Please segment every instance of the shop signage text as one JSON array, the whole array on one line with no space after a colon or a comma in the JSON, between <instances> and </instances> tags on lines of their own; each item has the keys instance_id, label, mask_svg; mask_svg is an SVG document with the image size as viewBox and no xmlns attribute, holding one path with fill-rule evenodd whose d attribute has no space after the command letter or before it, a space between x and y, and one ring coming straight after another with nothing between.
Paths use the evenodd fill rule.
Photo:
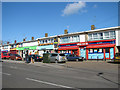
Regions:
<instances>
[{"instance_id":1,"label":"shop signage text","mask_svg":"<svg viewBox=\"0 0 120 90\"><path fill-rule=\"evenodd\" d=\"M53 45L53 43L47 43L43 44L39 44L38 46L50 45Z\"/></svg>"},{"instance_id":2,"label":"shop signage text","mask_svg":"<svg viewBox=\"0 0 120 90\"><path fill-rule=\"evenodd\" d=\"M88 45L88 43L86 42L82 43L84 42L80 43L77 43L77 45L81 46Z\"/></svg>"}]
</instances>

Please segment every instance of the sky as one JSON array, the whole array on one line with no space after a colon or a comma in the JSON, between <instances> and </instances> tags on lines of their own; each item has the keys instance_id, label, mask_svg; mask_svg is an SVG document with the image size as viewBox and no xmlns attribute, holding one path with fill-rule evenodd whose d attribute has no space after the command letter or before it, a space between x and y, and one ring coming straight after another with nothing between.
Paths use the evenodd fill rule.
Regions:
<instances>
[{"instance_id":1,"label":"sky","mask_svg":"<svg viewBox=\"0 0 120 90\"><path fill-rule=\"evenodd\" d=\"M16 41L19 42L23 41L23 38L27 37L26 40L31 40L31 37L34 37L35 39L44 37L46 32L47 34L48 32L48 36L51 36L64 34L64 30L67 29L68 29L68 33L79 32L83 31L87 31L91 29L91 25L95 25L96 29L112 27L118 26L118 2L84 2L78 1L80 2L3 2L2 5L2 40L5 41L9 41L10 43L14 43L14 40L18 40Z\"/></svg>"}]
</instances>

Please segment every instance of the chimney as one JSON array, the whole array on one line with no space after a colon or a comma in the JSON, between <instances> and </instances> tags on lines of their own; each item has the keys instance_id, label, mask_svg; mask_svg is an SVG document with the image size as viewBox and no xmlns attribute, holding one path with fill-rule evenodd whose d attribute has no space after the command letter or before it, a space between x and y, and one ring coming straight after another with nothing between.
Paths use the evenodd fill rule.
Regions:
<instances>
[{"instance_id":1,"label":"chimney","mask_svg":"<svg viewBox=\"0 0 120 90\"><path fill-rule=\"evenodd\" d=\"M9 42L6 43L9 44Z\"/></svg>"},{"instance_id":2,"label":"chimney","mask_svg":"<svg viewBox=\"0 0 120 90\"><path fill-rule=\"evenodd\" d=\"M22 40L25 41L25 39Z\"/></svg>"},{"instance_id":3,"label":"chimney","mask_svg":"<svg viewBox=\"0 0 120 90\"><path fill-rule=\"evenodd\" d=\"M34 37L32 37L32 40L34 40Z\"/></svg>"},{"instance_id":4,"label":"chimney","mask_svg":"<svg viewBox=\"0 0 120 90\"><path fill-rule=\"evenodd\" d=\"M91 25L91 30L94 30L95 29L95 25Z\"/></svg>"},{"instance_id":5,"label":"chimney","mask_svg":"<svg viewBox=\"0 0 120 90\"><path fill-rule=\"evenodd\" d=\"M18 42L16 41L15 39L14 43Z\"/></svg>"},{"instance_id":6,"label":"chimney","mask_svg":"<svg viewBox=\"0 0 120 90\"><path fill-rule=\"evenodd\" d=\"M68 30L66 28L64 31L64 34L68 34Z\"/></svg>"},{"instance_id":7,"label":"chimney","mask_svg":"<svg viewBox=\"0 0 120 90\"><path fill-rule=\"evenodd\" d=\"M45 37L48 37L48 33L45 33Z\"/></svg>"}]
</instances>

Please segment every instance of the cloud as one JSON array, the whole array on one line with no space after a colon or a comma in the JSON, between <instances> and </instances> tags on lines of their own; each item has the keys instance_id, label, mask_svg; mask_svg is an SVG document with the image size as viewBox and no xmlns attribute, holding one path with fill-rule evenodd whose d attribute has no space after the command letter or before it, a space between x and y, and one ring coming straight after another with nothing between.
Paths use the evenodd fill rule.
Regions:
<instances>
[{"instance_id":1,"label":"cloud","mask_svg":"<svg viewBox=\"0 0 120 90\"><path fill-rule=\"evenodd\" d=\"M97 7L96 3L93 7L93 8L97 8Z\"/></svg>"},{"instance_id":2,"label":"cloud","mask_svg":"<svg viewBox=\"0 0 120 90\"><path fill-rule=\"evenodd\" d=\"M86 3L81 1L77 2L76 4L76 2L71 4L67 4L67 5L63 11L61 12L63 12L62 16L74 14L80 12L84 12L83 8L86 6Z\"/></svg>"}]
</instances>

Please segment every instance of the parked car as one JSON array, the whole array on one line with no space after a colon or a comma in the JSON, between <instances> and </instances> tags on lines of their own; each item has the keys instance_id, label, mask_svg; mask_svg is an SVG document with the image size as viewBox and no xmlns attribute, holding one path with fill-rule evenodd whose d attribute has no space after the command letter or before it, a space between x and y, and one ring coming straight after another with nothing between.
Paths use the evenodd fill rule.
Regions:
<instances>
[{"instance_id":1,"label":"parked car","mask_svg":"<svg viewBox=\"0 0 120 90\"><path fill-rule=\"evenodd\" d=\"M35 60L36 61L42 61L43 59L43 57L39 55L35 54L30 54L32 55L28 55L29 61L31 61L31 58Z\"/></svg>"},{"instance_id":2,"label":"parked car","mask_svg":"<svg viewBox=\"0 0 120 90\"><path fill-rule=\"evenodd\" d=\"M61 53L51 53L49 57L50 58L50 62L66 62L66 58L65 54Z\"/></svg>"},{"instance_id":3,"label":"parked car","mask_svg":"<svg viewBox=\"0 0 120 90\"><path fill-rule=\"evenodd\" d=\"M9 59L10 57L8 52L1 52L1 58L4 59Z\"/></svg>"},{"instance_id":4,"label":"parked car","mask_svg":"<svg viewBox=\"0 0 120 90\"><path fill-rule=\"evenodd\" d=\"M11 54L10 52L9 57L10 55L10 59L15 60L22 60L21 56L17 54Z\"/></svg>"},{"instance_id":5,"label":"parked car","mask_svg":"<svg viewBox=\"0 0 120 90\"><path fill-rule=\"evenodd\" d=\"M120 53L116 53L115 55L115 59L111 61L115 62L119 62L120 64Z\"/></svg>"},{"instance_id":6,"label":"parked car","mask_svg":"<svg viewBox=\"0 0 120 90\"><path fill-rule=\"evenodd\" d=\"M68 54L67 56L66 54L67 61L76 61L74 60L79 61L83 61L84 58L80 56L77 56L73 54Z\"/></svg>"}]
</instances>

